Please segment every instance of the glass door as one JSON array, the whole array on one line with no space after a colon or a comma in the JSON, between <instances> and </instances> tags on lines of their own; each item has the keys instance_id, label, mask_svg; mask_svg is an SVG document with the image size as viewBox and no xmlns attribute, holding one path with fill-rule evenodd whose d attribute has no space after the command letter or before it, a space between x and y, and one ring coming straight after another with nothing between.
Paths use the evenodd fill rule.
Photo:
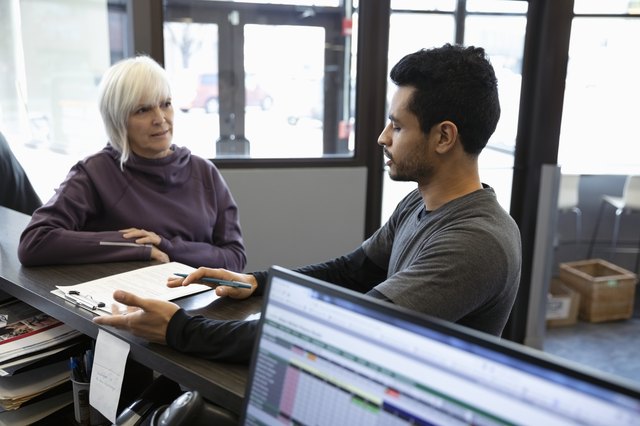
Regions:
<instances>
[{"instance_id":1,"label":"glass door","mask_svg":"<svg viewBox=\"0 0 640 426\"><path fill-rule=\"evenodd\" d=\"M185 1L168 1L165 6L165 67L170 74L174 90L174 102L180 111L175 134L176 143L190 147L194 153L209 158L267 159L298 158L353 157L353 147L349 145L349 132L344 131L344 121L349 122L347 107L351 95L347 52L351 40L345 28L344 7L314 7L218 2L191 2L193 7L184 7Z\"/></svg>"}]
</instances>

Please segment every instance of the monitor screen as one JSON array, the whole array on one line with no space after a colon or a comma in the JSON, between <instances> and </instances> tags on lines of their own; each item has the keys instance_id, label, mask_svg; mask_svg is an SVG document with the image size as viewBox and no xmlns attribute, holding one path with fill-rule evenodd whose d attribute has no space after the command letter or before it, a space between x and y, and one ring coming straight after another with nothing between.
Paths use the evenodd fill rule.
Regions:
<instances>
[{"instance_id":1,"label":"monitor screen","mask_svg":"<svg viewBox=\"0 0 640 426\"><path fill-rule=\"evenodd\" d=\"M261 319L260 329L253 356L241 424L252 425L467 425L564 425L587 424L610 425L640 425L640 388L523 346L397 307L279 267L272 267L270 272Z\"/></svg>"}]
</instances>

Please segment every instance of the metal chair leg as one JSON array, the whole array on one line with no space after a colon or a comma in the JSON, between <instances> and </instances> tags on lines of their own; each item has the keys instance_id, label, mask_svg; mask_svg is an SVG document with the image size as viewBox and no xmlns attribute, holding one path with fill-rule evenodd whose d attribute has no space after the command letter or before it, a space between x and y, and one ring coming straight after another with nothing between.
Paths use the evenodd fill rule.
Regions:
<instances>
[{"instance_id":1,"label":"metal chair leg","mask_svg":"<svg viewBox=\"0 0 640 426\"><path fill-rule=\"evenodd\" d=\"M576 207L573 210L576 216L575 221L576 219L576 234L575 238L576 244L580 244L582 240L582 213L580 208Z\"/></svg>"},{"instance_id":2,"label":"metal chair leg","mask_svg":"<svg viewBox=\"0 0 640 426\"><path fill-rule=\"evenodd\" d=\"M596 238L598 233L603 212L606 202L605 200L601 200L601 203L598 215L596 220L596 224L591 239L589 246L587 257L588 259L592 258L593 254L593 250Z\"/></svg>"},{"instance_id":3,"label":"metal chair leg","mask_svg":"<svg viewBox=\"0 0 640 426\"><path fill-rule=\"evenodd\" d=\"M613 233L611 245L611 254L610 259L613 261L615 258L617 251L617 245L619 234L620 223L620 219L623 209L616 209L614 223Z\"/></svg>"},{"instance_id":4,"label":"metal chair leg","mask_svg":"<svg viewBox=\"0 0 640 426\"><path fill-rule=\"evenodd\" d=\"M640 275L640 237L638 240L638 246L636 254L636 259L634 272L639 275Z\"/></svg>"}]
</instances>

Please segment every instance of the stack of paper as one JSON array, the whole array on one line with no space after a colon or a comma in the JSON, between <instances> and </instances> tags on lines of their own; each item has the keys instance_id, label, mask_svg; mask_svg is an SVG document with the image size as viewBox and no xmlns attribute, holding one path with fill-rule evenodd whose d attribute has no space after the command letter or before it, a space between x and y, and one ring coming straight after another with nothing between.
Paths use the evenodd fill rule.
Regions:
<instances>
[{"instance_id":1,"label":"stack of paper","mask_svg":"<svg viewBox=\"0 0 640 426\"><path fill-rule=\"evenodd\" d=\"M48 416L73 403L73 397L71 392L67 392L58 394L46 399L24 406L20 410L0 412L0 426L26 426L31 425L38 421L43 419Z\"/></svg>"},{"instance_id":2,"label":"stack of paper","mask_svg":"<svg viewBox=\"0 0 640 426\"><path fill-rule=\"evenodd\" d=\"M6 377L0 379L0 406L6 410L14 410L20 407L24 403L52 389L69 381L70 373L69 375L68 360L33 369L17 375Z\"/></svg>"},{"instance_id":3,"label":"stack of paper","mask_svg":"<svg viewBox=\"0 0 640 426\"><path fill-rule=\"evenodd\" d=\"M85 336L54 318L16 299L0 304L0 318L5 320L5 325L0 327L0 425L9 424L15 425L31 423L35 420L43 418L72 402L69 367L69 355L80 352L87 344Z\"/></svg>"}]
</instances>

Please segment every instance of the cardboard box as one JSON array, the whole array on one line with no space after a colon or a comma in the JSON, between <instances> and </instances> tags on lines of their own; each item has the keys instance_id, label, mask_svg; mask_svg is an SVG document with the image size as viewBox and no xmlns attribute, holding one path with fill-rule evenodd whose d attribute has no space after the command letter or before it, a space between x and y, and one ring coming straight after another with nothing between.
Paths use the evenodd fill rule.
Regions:
<instances>
[{"instance_id":1,"label":"cardboard box","mask_svg":"<svg viewBox=\"0 0 640 426\"><path fill-rule=\"evenodd\" d=\"M559 276L563 283L580 294L579 319L591 322L598 322L628 319L632 316L635 297L636 275L625 269L601 259L590 259L581 261L561 263Z\"/></svg>"},{"instance_id":2,"label":"cardboard box","mask_svg":"<svg viewBox=\"0 0 640 426\"><path fill-rule=\"evenodd\" d=\"M574 325L577 321L580 299L580 294L565 285L560 279L556 277L551 280L547 301L546 318L546 323L547 327L554 327Z\"/></svg>"}]
</instances>

